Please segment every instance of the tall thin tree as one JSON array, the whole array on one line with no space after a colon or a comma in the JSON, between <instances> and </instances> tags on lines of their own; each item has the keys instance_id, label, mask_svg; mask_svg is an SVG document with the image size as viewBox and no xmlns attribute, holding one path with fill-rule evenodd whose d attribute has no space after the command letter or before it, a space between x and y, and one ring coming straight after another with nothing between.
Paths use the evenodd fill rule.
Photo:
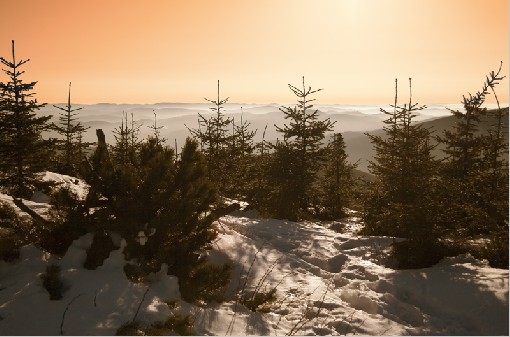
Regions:
<instances>
[{"instance_id":1,"label":"tall thin tree","mask_svg":"<svg viewBox=\"0 0 510 337\"><path fill-rule=\"evenodd\" d=\"M326 132L332 131L334 123L328 118L320 121L318 109L313 110L311 95L323 89L313 90L305 85L305 78L302 77L302 89L289 84L291 90L298 98L298 104L294 107L281 107L280 111L284 113L284 118L290 122L281 126L275 125L277 131L283 135L283 141L273 145L275 159L273 173L276 185L275 192L279 201L274 204L283 206L285 210L281 209L277 213L290 219L297 219L306 215L310 203L317 172L324 158L320 148ZM276 183L280 180L281 184Z\"/></svg>"},{"instance_id":2,"label":"tall thin tree","mask_svg":"<svg viewBox=\"0 0 510 337\"><path fill-rule=\"evenodd\" d=\"M41 135L43 131L49 129L49 120L52 116L37 116L36 111L45 105L37 102L32 91L37 82L31 82L25 83L20 77L25 72L19 69L30 60L16 61L14 39L12 45L12 62L0 56L0 62L8 68L2 70L10 80L0 83L0 186L17 198L28 197L38 181L36 173L46 168L45 160L48 156L48 142L43 139Z\"/></svg>"},{"instance_id":3,"label":"tall thin tree","mask_svg":"<svg viewBox=\"0 0 510 337\"><path fill-rule=\"evenodd\" d=\"M496 212L493 206L500 203L502 198L507 199L508 192L507 165L502 155L506 152L507 146L503 137L503 123L504 113L502 109L498 109L495 113L496 125L485 132L481 126L484 119L490 114L484 104L488 95L495 93L494 88L503 78L500 67L498 72L491 72L483 84L481 90L472 95L463 96L462 103L465 111L455 110L450 110L454 116L456 123L452 130L447 130L437 139L445 145L444 151L446 158L443 163L442 174L443 198L446 206L443 222L462 237L489 232L496 223L504 224L508 216L507 206L502 205L503 208Z\"/></svg>"},{"instance_id":4,"label":"tall thin tree","mask_svg":"<svg viewBox=\"0 0 510 337\"><path fill-rule=\"evenodd\" d=\"M231 181L228 173L232 168L232 163L228 148L232 148L233 135L230 131L233 123L233 119L225 116L224 110L224 106L228 101L228 97L224 99L220 99L220 82L218 79L217 84L217 96L216 100L204 98L207 101L215 105L209 109L214 113L211 117L207 118L199 113L198 128L192 129L188 128L193 137L199 141L202 150L205 155L207 162L209 179L216 184L221 193L225 194L229 190Z\"/></svg>"},{"instance_id":5,"label":"tall thin tree","mask_svg":"<svg viewBox=\"0 0 510 337\"><path fill-rule=\"evenodd\" d=\"M84 127L81 122L77 122L77 114L76 112L83 109L82 107L73 109L71 103L71 82L69 82L68 101L66 107L60 107L56 105L52 106L63 111L60 115L58 124L52 124L52 128L65 138L57 142L57 149L61 152L59 161L61 165L58 165L61 172L67 174L77 174L80 162L84 159L78 154L83 154L84 150L90 146L91 144L82 141L82 134L91 127Z\"/></svg>"},{"instance_id":6,"label":"tall thin tree","mask_svg":"<svg viewBox=\"0 0 510 337\"><path fill-rule=\"evenodd\" d=\"M325 149L326 159L324 174L319 180L319 197L322 217L332 219L339 218L345 216L344 209L349 206L349 202L353 193L354 185L354 180L352 171L357 165L348 163L345 148L345 143L341 133L335 133L332 139Z\"/></svg>"},{"instance_id":7,"label":"tall thin tree","mask_svg":"<svg viewBox=\"0 0 510 337\"><path fill-rule=\"evenodd\" d=\"M409 79L409 102L401 106L391 105L394 111L380 110L389 117L384 122L385 136L379 136L368 134L376 151L375 160L370 163L370 169L377 179L373 185L371 193L365 202L364 209L365 233L372 235L386 235L409 238L406 244L407 253L401 253L402 249L395 251L401 266L414 267L429 265L437 262L440 254L436 248L438 234L435 215L434 188L434 180L437 175L437 164L431 153L434 146L430 143L431 131L419 124L414 124L415 112L427 108L412 102L411 79ZM397 80L396 82L395 102L397 97Z\"/></svg>"}]
</instances>

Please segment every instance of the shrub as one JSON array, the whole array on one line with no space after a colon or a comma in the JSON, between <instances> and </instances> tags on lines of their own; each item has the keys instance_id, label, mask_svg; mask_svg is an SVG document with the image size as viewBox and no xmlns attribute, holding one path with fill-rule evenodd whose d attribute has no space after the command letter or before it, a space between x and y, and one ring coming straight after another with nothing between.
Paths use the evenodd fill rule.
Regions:
<instances>
[{"instance_id":1,"label":"shrub","mask_svg":"<svg viewBox=\"0 0 510 337\"><path fill-rule=\"evenodd\" d=\"M203 262L192 268L188 275L179 277L179 287L182 299L191 303L215 301L220 302L223 300L221 292L225 286L229 283L231 275L232 267L230 264L226 263L222 265L218 265L208 262Z\"/></svg>"},{"instance_id":2,"label":"shrub","mask_svg":"<svg viewBox=\"0 0 510 337\"><path fill-rule=\"evenodd\" d=\"M132 321L134 322L129 322L124 324L120 327L116 331L115 335L120 336L142 336L146 335L144 331L144 328L141 322L137 321Z\"/></svg>"},{"instance_id":3,"label":"shrub","mask_svg":"<svg viewBox=\"0 0 510 337\"><path fill-rule=\"evenodd\" d=\"M82 203L74 193L67 188L60 188L50 193L50 203L51 205L50 214L52 221L47 228L42 228L38 245L44 250L58 256L63 256L73 241L84 235L87 231L84 225L85 217L85 212Z\"/></svg>"},{"instance_id":4,"label":"shrub","mask_svg":"<svg viewBox=\"0 0 510 337\"><path fill-rule=\"evenodd\" d=\"M485 259L489 261L489 265L494 268L498 268L507 269L509 268L509 249L508 251L509 243L508 232L500 232L492 235L490 241L481 248L477 249L472 249L471 252L474 257L478 259Z\"/></svg>"},{"instance_id":5,"label":"shrub","mask_svg":"<svg viewBox=\"0 0 510 337\"><path fill-rule=\"evenodd\" d=\"M445 255L445 249L444 245L434 240L422 239L411 239L403 241L392 243L392 255L397 261L397 268L402 269L413 269L424 268L432 266L439 262Z\"/></svg>"},{"instance_id":6,"label":"shrub","mask_svg":"<svg viewBox=\"0 0 510 337\"><path fill-rule=\"evenodd\" d=\"M37 246L41 248L45 251L60 257L64 256L70 246L74 240L78 239L82 235L86 234L85 228L79 228L79 227L66 224L53 224L52 228L47 228L41 237L41 239L37 241Z\"/></svg>"},{"instance_id":7,"label":"shrub","mask_svg":"<svg viewBox=\"0 0 510 337\"><path fill-rule=\"evenodd\" d=\"M484 251L491 267L498 268L509 269L509 241L508 232L498 235L494 235L490 242L485 247Z\"/></svg>"},{"instance_id":8,"label":"shrub","mask_svg":"<svg viewBox=\"0 0 510 337\"><path fill-rule=\"evenodd\" d=\"M106 258L108 258L111 252L112 251L118 248L118 247L114 245L110 236L107 232L102 231L95 234L91 247L87 251L87 256L84 265L85 269L94 270L99 266L101 266Z\"/></svg>"},{"instance_id":9,"label":"shrub","mask_svg":"<svg viewBox=\"0 0 510 337\"><path fill-rule=\"evenodd\" d=\"M329 227L329 229L334 231L338 233L344 233L346 228L346 224L341 222L333 222Z\"/></svg>"},{"instance_id":10,"label":"shrub","mask_svg":"<svg viewBox=\"0 0 510 337\"><path fill-rule=\"evenodd\" d=\"M61 278L60 271L61 271L59 266L52 264L47 267L45 273L40 277L43 281L43 287L47 290L50 295L50 300L58 300L62 299L64 290L64 284Z\"/></svg>"},{"instance_id":11,"label":"shrub","mask_svg":"<svg viewBox=\"0 0 510 337\"><path fill-rule=\"evenodd\" d=\"M118 233L125 239L127 244L123 252L127 261L138 267L126 266L126 276L136 282L142 280L145 275L161 270L162 263L166 263L170 274L187 276L195 265L199 264L202 252L210 248L210 244L217 235L213 222L220 216L215 211L219 201L216 191L207 177L207 169L204 157L200 152L198 143L188 138L180 154L180 160L176 160L173 149L163 145L158 138L151 137L140 146L136 156L136 167L125 167L110 160L106 144L103 141L94 154L88 169L90 173L85 175L90 188L85 205L90 209L94 208L94 212L87 212L91 228L102 229L107 228ZM88 255L93 255L95 250L106 250L95 257L96 261L91 268L100 263L111 250L111 246L106 248L93 244ZM146 235L143 244L139 236L141 231Z\"/></svg>"},{"instance_id":12,"label":"shrub","mask_svg":"<svg viewBox=\"0 0 510 337\"><path fill-rule=\"evenodd\" d=\"M18 259L20 255L19 250L19 246L20 238L12 230L4 228L0 228L0 260L7 262L12 262Z\"/></svg>"},{"instance_id":13,"label":"shrub","mask_svg":"<svg viewBox=\"0 0 510 337\"><path fill-rule=\"evenodd\" d=\"M16 230L21 221L16 214L13 208L7 204L2 202L0 205L0 260L10 262L19 258L19 248L23 242L22 238Z\"/></svg>"},{"instance_id":14,"label":"shrub","mask_svg":"<svg viewBox=\"0 0 510 337\"><path fill-rule=\"evenodd\" d=\"M175 334L175 333L181 336L191 336L196 334L192 329L194 321L190 315L182 316L178 314L172 313L170 317L164 322L156 322L151 325L147 330L147 335L153 336Z\"/></svg>"},{"instance_id":15,"label":"shrub","mask_svg":"<svg viewBox=\"0 0 510 337\"><path fill-rule=\"evenodd\" d=\"M134 283L140 283L144 281L146 274L147 273L144 273L139 265L128 263L124 265L123 270L125 274L127 279Z\"/></svg>"},{"instance_id":16,"label":"shrub","mask_svg":"<svg viewBox=\"0 0 510 337\"><path fill-rule=\"evenodd\" d=\"M250 280L250 275L257 258L257 254L261 251L257 251L253 258L249 267L245 275L240 280L244 279L244 283L241 287L241 281L237 290L237 300L247 308L254 312L261 312L266 313L271 310L271 304L277 300L276 291L278 287L286 276L285 276L274 286L269 286L268 277L277 265L281 258L274 261L265 271L254 286L247 288L247 283L255 280L253 278ZM266 291L269 287L270 291Z\"/></svg>"},{"instance_id":17,"label":"shrub","mask_svg":"<svg viewBox=\"0 0 510 337\"><path fill-rule=\"evenodd\" d=\"M250 310L254 312L258 312L267 313L270 311L270 304L277 299L276 294L276 287L266 292L254 292L248 295L244 295L241 299L240 302Z\"/></svg>"},{"instance_id":18,"label":"shrub","mask_svg":"<svg viewBox=\"0 0 510 337\"><path fill-rule=\"evenodd\" d=\"M158 336L173 335L177 334L183 336L189 336L196 335L192 328L194 324L194 321L190 315L183 316L175 312L178 307L174 304L169 304L172 310L169 318L165 322L158 321L151 324L147 324L136 320L123 324L116 332L116 335L121 336Z\"/></svg>"},{"instance_id":19,"label":"shrub","mask_svg":"<svg viewBox=\"0 0 510 337\"><path fill-rule=\"evenodd\" d=\"M13 224L17 217L15 212L13 208L8 204L4 202L0 202L0 227L2 227L11 228Z\"/></svg>"}]
</instances>

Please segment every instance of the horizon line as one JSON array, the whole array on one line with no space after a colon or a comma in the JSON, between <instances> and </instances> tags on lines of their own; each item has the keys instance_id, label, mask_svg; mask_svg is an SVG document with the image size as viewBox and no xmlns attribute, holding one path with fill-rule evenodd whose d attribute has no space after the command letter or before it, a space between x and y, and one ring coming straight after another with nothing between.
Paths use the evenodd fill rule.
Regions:
<instances>
[{"instance_id":1,"label":"horizon line","mask_svg":"<svg viewBox=\"0 0 510 337\"><path fill-rule=\"evenodd\" d=\"M74 105L145 105L172 104L192 104L209 105L213 106L214 104L207 102L190 102L178 101L174 102L164 101L159 102L146 103L126 102L101 102L87 103L75 102L71 104ZM329 105L352 106L389 106L393 103L324 103L320 103L314 102L313 106L322 105ZM292 105L296 105L296 102L292 102L288 103L284 102L283 103L279 102L258 103L250 102L228 102L223 105L279 105L283 106ZM445 102L423 103L418 103L418 104L427 106L432 105L461 105L464 103L460 102ZM60 104L67 104L67 102L48 102L43 104L47 105ZM509 106L509 102L500 102L501 109ZM494 106L498 103L487 103L486 105Z\"/></svg>"}]
</instances>

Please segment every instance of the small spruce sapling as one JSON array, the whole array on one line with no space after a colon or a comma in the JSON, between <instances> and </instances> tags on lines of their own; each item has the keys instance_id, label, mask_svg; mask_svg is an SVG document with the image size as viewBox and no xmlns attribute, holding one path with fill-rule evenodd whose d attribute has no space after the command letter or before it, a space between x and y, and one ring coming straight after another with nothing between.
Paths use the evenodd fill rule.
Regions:
<instances>
[{"instance_id":1,"label":"small spruce sapling","mask_svg":"<svg viewBox=\"0 0 510 337\"><path fill-rule=\"evenodd\" d=\"M57 141L57 149L60 153L58 159L57 168L59 172L70 175L77 175L79 165L83 159L83 155L86 150L92 143L83 142L83 133L91 127L84 127L81 123L77 121L77 111L82 110L82 107L74 109L71 104L71 81L69 84L68 102L65 107L60 107L54 104L54 107L62 111L60 114L58 124L52 123L52 128L65 138Z\"/></svg>"},{"instance_id":2,"label":"small spruce sapling","mask_svg":"<svg viewBox=\"0 0 510 337\"><path fill-rule=\"evenodd\" d=\"M209 119L199 114L198 129L188 129L192 135L200 144L201 150L204 154L207 162L208 177L217 187L220 193L224 194L229 191L232 182L229 174L232 170L233 163L230 149L232 148L233 136L230 132L233 119L225 116L224 110L224 106L228 101L228 97L224 99L220 99L220 83L218 79L217 86L217 100L203 99L215 105L210 109L214 114Z\"/></svg>"}]
</instances>

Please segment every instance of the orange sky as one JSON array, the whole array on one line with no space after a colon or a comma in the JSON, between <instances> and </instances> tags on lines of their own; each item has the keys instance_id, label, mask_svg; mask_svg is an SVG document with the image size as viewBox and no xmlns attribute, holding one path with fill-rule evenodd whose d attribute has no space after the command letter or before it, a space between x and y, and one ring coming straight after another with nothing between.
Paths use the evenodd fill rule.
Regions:
<instances>
[{"instance_id":1,"label":"orange sky","mask_svg":"<svg viewBox=\"0 0 510 337\"><path fill-rule=\"evenodd\" d=\"M413 78L413 95L419 103L458 103L465 93L479 91L488 71L496 70L502 60L504 75L508 73L509 50L508 1L504 0L236 0L143 0L90 0L84 1L56 0L35 1L21 0L0 0L0 55L10 59L10 40L15 39L17 57L32 59L26 67L25 81L38 80L37 97L40 102L61 102L66 100L69 80L73 82L73 101L77 103L114 102L121 103L202 102L204 97L215 98L216 80L221 80L222 93L233 102L262 103L295 101L286 83L299 84L302 75L312 87L325 89L316 95L317 103L376 104L393 102L394 78L399 77L403 97L408 76ZM508 102L508 79L504 79L498 91L501 101Z\"/></svg>"}]
</instances>

